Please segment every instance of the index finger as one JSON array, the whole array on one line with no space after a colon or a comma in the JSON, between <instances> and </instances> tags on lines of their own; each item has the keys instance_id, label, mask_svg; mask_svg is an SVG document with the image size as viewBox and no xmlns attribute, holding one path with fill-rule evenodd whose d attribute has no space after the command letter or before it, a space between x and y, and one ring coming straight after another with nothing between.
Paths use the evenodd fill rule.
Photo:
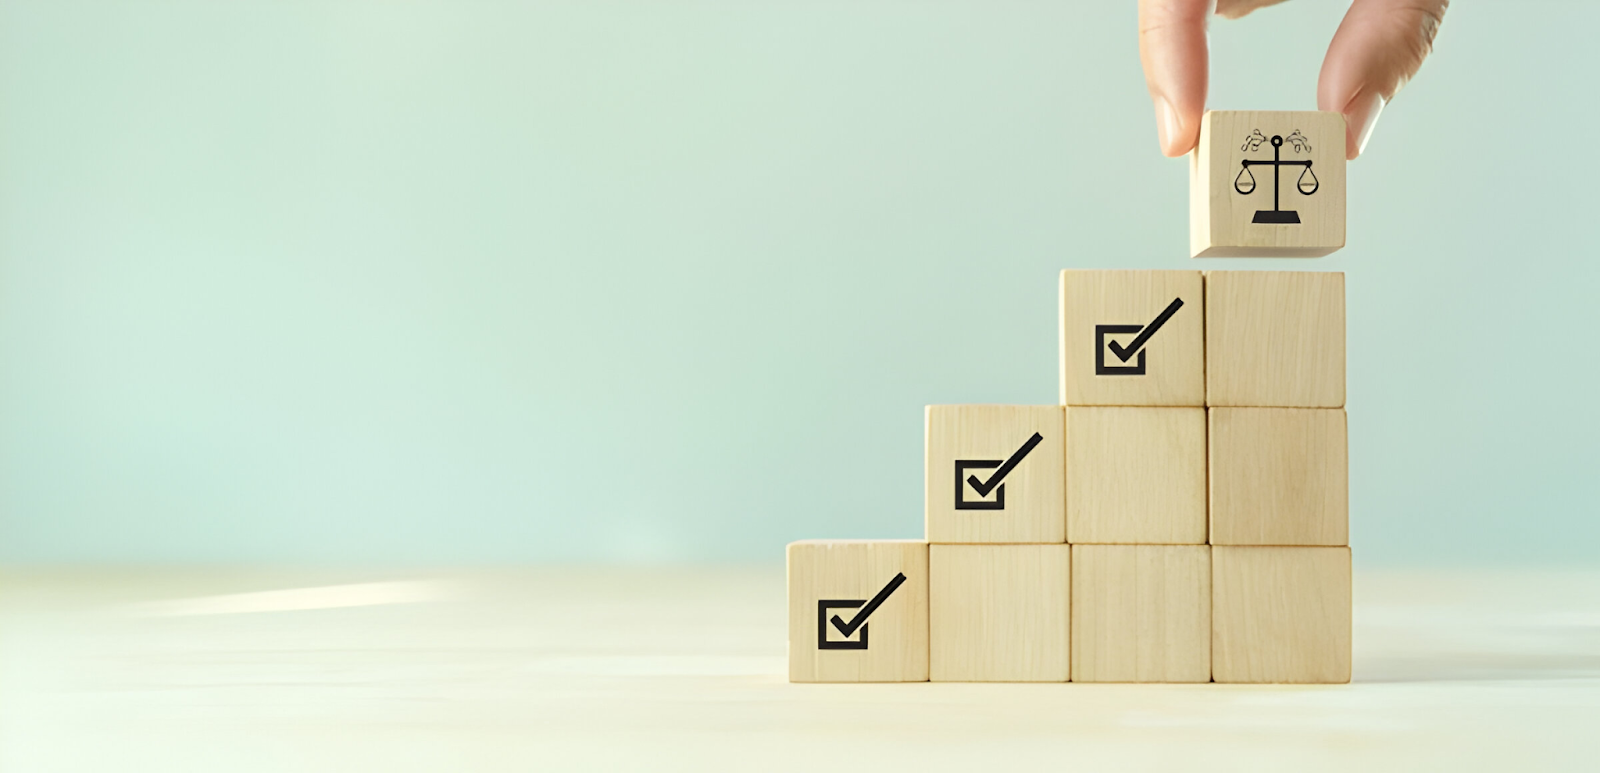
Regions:
<instances>
[{"instance_id":1,"label":"index finger","mask_svg":"<svg viewBox=\"0 0 1600 773\"><path fill-rule=\"evenodd\" d=\"M1206 97L1208 76L1208 53L1206 37L1206 24L1214 6L1213 0L1139 0L1139 39L1141 60L1156 114L1159 141L1163 153L1169 157L1183 155L1195 147Z\"/></svg>"}]
</instances>

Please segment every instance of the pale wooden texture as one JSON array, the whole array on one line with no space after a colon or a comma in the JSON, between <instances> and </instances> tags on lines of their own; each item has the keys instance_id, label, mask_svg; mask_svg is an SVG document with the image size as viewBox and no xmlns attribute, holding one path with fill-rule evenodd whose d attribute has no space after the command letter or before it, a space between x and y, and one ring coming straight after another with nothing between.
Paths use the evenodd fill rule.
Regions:
<instances>
[{"instance_id":1,"label":"pale wooden texture","mask_svg":"<svg viewBox=\"0 0 1600 773\"><path fill-rule=\"evenodd\" d=\"M1193 271L1148 271L1066 270L1061 273L1059 350L1061 403L1069 405L1136 405L1199 406L1204 404L1204 303L1201 273ZM1177 298L1183 303L1148 339L1142 348L1145 365L1145 375L1097 375L1096 360L1098 343L1097 326L1114 325L1147 327ZM1138 336L1139 331L1107 333L1103 341L1128 348ZM1110 350L1100 353L1106 365L1123 367L1138 365L1138 355L1123 362Z\"/></svg>"},{"instance_id":2,"label":"pale wooden texture","mask_svg":"<svg viewBox=\"0 0 1600 773\"><path fill-rule=\"evenodd\" d=\"M1216 682L1281 683L1343 683L1351 680L1352 612L1350 549L1346 547L1212 547L1213 584L1212 673Z\"/></svg>"},{"instance_id":3,"label":"pale wooden texture","mask_svg":"<svg viewBox=\"0 0 1600 773\"><path fill-rule=\"evenodd\" d=\"M1070 407L1066 408L1067 451L1066 476L1067 530L1069 543L1170 544L1204 544L1206 540L1206 411L1201 408L1127 407Z\"/></svg>"},{"instance_id":4,"label":"pale wooden texture","mask_svg":"<svg viewBox=\"0 0 1600 773\"><path fill-rule=\"evenodd\" d=\"M1059 406L948 405L926 407L925 466L925 520L927 541L941 543L1065 543L1065 523L1063 487L1063 409ZM956 461L985 460L1003 464L1024 446L1035 432L1044 438L985 496L966 482L972 476L987 484L1001 468L967 468L961 479L966 501L996 502L1002 485L1006 504L1003 510L956 509Z\"/></svg>"},{"instance_id":5,"label":"pale wooden texture","mask_svg":"<svg viewBox=\"0 0 1600 773\"><path fill-rule=\"evenodd\" d=\"M1191 155L1191 255L1195 257L1319 257L1340 249L1345 245L1346 186L1345 121L1338 112L1208 111L1202 119L1199 143ZM1297 185L1305 167L1284 165L1278 172L1278 208L1296 212L1300 223L1276 224L1253 222L1258 211L1274 209L1273 166L1250 166L1256 187L1248 194L1240 194L1234 185L1244 160L1273 161L1272 136L1291 138L1296 132L1309 143L1309 148L1287 140L1279 150L1279 160L1295 162L1309 160L1318 184L1313 194L1303 195ZM1259 130L1259 146L1247 150L1245 142Z\"/></svg>"},{"instance_id":6,"label":"pale wooden texture","mask_svg":"<svg viewBox=\"0 0 1600 773\"><path fill-rule=\"evenodd\" d=\"M1211 406L1343 408L1346 375L1344 274L1313 272L1247 272L1219 271L1206 274L1206 353L1207 404Z\"/></svg>"},{"instance_id":7,"label":"pale wooden texture","mask_svg":"<svg viewBox=\"0 0 1600 773\"><path fill-rule=\"evenodd\" d=\"M1348 465L1346 412L1342 409L1214 408L1209 411L1210 543L1220 545L1340 546L1348 545Z\"/></svg>"},{"instance_id":8,"label":"pale wooden texture","mask_svg":"<svg viewBox=\"0 0 1600 773\"><path fill-rule=\"evenodd\" d=\"M930 680L943 681L1065 682L1069 676L1071 549L1066 545L931 545L930 550Z\"/></svg>"},{"instance_id":9,"label":"pale wooden texture","mask_svg":"<svg viewBox=\"0 0 1600 773\"><path fill-rule=\"evenodd\" d=\"M928 554L925 542L896 540L868 541L815 541L792 542L787 549L789 630L789 680L796 682L893 682L926 681L928 677ZM857 640L867 634L867 649L820 649L818 645L818 605L820 600L871 600L899 573L907 577L866 620L861 631L850 637L839 636L837 630L830 631L829 640ZM859 609L841 608L828 612L850 622Z\"/></svg>"},{"instance_id":10,"label":"pale wooden texture","mask_svg":"<svg viewBox=\"0 0 1600 773\"><path fill-rule=\"evenodd\" d=\"M1074 545L1072 551L1072 680L1076 682L1208 682L1211 678L1211 571L1209 546L1117 545Z\"/></svg>"},{"instance_id":11,"label":"pale wooden texture","mask_svg":"<svg viewBox=\"0 0 1600 773\"><path fill-rule=\"evenodd\" d=\"M1600 665L1594 625L1600 618L1600 573L1472 570L1356 573L1354 683L1342 686L923 683L895 684L791 684L786 679L784 569L777 560L756 566L562 566L488 570L409 568L233 569L229 568L0 570L0 769L10 773L366 773L525 773L529 771L917 771L1056 770L1233 773L1249 772L1592 771L1600 710Z\"/></svg>"}]
</instances>

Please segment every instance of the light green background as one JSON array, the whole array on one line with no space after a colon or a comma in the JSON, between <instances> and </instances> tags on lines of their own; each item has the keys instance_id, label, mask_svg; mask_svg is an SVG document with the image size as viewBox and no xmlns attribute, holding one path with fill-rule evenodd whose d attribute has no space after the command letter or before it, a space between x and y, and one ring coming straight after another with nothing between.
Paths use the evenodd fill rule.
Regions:
<instances>
[{"instance_id":1,"label":"light green background","mask_svg":"<svg viewBox=\"0 0 1600 773\"><path fill-rule=\"evenodd\" d=\"M1187 259L1186 163L1159 157L1136 51L1134 2L1112 2L68 2L0 2L0 559L9 562L503 562L557 560L773 560L795 538L921 535L923 404L1056 401L1056 272L1065 267L1316 269L1348 272L1351 541L1367 566L1600 561L1600 349L1596 345L1600 204L1596 138L1600 3L1462 1L1449 14L1434 59L1383 116L1367 156L1349 167L1349 247L1318 262ZM1213 28L1213 107L1311 110L1320 60L1345 4L1302 0Z\"/></svg>"}]
</instances>

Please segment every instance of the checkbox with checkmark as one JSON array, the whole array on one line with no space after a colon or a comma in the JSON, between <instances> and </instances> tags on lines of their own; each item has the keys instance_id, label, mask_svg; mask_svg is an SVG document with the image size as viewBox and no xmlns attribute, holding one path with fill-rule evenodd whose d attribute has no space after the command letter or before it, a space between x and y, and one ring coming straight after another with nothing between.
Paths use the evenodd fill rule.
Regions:
<instances>
[{"instance_id":1,"label":"checkbox with checkmark","mask_svg":"<svg viewBox=\"0 0 1600 773\"><path fill-rule=\"evenodd\" d=\"M926 681L928 677L928 547L925 542L897 540L851 541L808 540L788 545L789 643L790 682L881 682Z\"/></svg>"},{"instance_id":2,"label":"checkbox with checkmark","mask_svg":"<svg viewBox=\"0 0 1600 773\"><path fill-rule=\"evenodd\" d=\"M1065 405L1167 406L1204 406L1206 397L1204 281L1199 271L1103 271L1068 270L1061 273L1060 342L1061 403Z\"/></svg>"},{"instance_id":3,"label":"checkbox with checkmark","mask_svg":"<svg viewBox=\"0 0 1600 773\"><path fill-rule=\"evenodd\" d=\"M819 649L856 649L865 650L870 648L867 621L888 598L908 580L904 573L898 573L870 599L832 600L819 600L817 623L818 634L817 645ZM848 621L830 612L836 609L856 610ZM835 633L842 638L838 639L832 638Z\"/></svg>"},{"instance_id":4,"label":"checkbox with checkmark","mask_svg":"<svg viewBox=\"0 0 1600 773\"><path fill-rule=\"evenodd\" d=\"M1065 540L1064 506L1062 497L1063 409L1058 406L955 405L927 407L925 524L930 542L977 543L1059 543Z\"/></svg>"}]
</instances>

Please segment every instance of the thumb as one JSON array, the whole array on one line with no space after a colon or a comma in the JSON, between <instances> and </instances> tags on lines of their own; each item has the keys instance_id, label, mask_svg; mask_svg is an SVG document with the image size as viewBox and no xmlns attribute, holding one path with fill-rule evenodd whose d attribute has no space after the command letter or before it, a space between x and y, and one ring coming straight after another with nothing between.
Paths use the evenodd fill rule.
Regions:
<instances>
[{"instance_id":1,"label":"thumb","mask_svg":"<svg viewBox=\"0 0 1600 773\"><path fill-rule=\"evenodd\" d=\"M1331 43L1319 78L1318 105L1321 110L1342 112L1347 119L1347 159L1354 159L1363 151L1381 111L1406 82L1414 76L1430 51L1450 0L1354 0Z\"/></svg>"}]
</instances>

